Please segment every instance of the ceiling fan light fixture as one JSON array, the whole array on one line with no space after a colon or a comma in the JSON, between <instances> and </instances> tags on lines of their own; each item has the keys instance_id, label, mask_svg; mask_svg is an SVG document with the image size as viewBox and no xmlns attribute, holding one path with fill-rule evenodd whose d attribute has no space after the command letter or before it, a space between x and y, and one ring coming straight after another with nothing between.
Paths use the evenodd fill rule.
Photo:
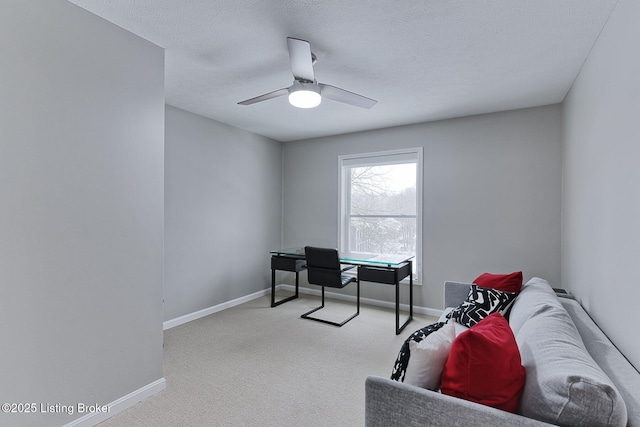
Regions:
<instances>
[{"instance_id":1,"label":"ceiling fan light fixture","mask_svg":"<svg viewBox=\"0 0 640 427\"><path fill-rule=\"evenodd\" d=\"M317 84L311 83L294 83L289 89L289 93L288 97L290 104L298 108L313 108L318 106L321 102L321 89Z\"/></svg>"},{"instance_id":2,"label":"ceiling fan light fixture","mask_svg":"<svg viewBox=\"0 0 640 427\"><path fill-rule=\"evenodd\" d=\"M288 94L290 104L298 108L315 108L321 103L323 97L340 102L359 107L368 109L373 107L378 101L337 87L317 82L313 68L316 58L312 52L308 41L287 37L287 44L289 52L291 70L294 78L293 85L287 88L283 88L252 98L237 103L241 105L250 105Z\"/></svg>"}]
</instances>

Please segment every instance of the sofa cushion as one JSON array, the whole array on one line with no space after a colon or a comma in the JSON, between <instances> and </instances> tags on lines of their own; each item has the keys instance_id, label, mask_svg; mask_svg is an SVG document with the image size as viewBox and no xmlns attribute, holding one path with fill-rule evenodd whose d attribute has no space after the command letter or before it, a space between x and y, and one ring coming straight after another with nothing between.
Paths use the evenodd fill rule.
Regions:
<instances>
[{"instance_id":1,"label":"sofa cushion","mask_svg":"<svg viewBox=\"0 0 640 427\"><path fill-rule=\"evenodd\" d=\"M411 354L410 346L410 342L420 342L432 333L442 328L445 324L444 322L436 322L420 329L411 334L404 342L399 352L394 365L391 377L392 380L404 382L407 366L408 366Z\"/></svg>"},{"instance_id":2,"label":"sofa cushion","mask_svg":"<svg viewBox=\"0 0 640 427\"><path fill-rule=\"evenodd\" d=\"M623 399L627 410L628 427L640 427L640 374L618 349L614 345L589 316L584 309L576 300L568 298L560 298L560 302L570 315L590 355L607 376L612 380Z\"/></svg>"},{"instance_id":3,"label":"sofa cushion","mask_svg":"<svg viewBox=\"0 0 640 427\"><path fill-rule=\"evenodd\" d=\"M459 335L454 341L442 375L441 386L441 393L516 413L525 380L525 371L522 366L518 348L515 339L506 319L500 313L494 313Z\"/></svg>"},{"instance_id":4,"label":"sofa cushion","mask_svg":"<svg viewBox=\"0 0 640 427\"><path fill-rule=\"evenodd\" d=\"M520 329L528 319L538 313L560 306L558 298L546 280L540 278L534 277L527 282L522 288L516 299L513 303L509 315L509 323L516 337Z\"/></svg>"},{"instance_id":5,"label":"sofa cushion","mask_svg":"<svg viewBox=\"0 0 640 427\"><path fill-rule=\"evenodd\" d=\"M491 288L507 292L519 292L523 283L523 275L521 271L508 274L497 274L485 273L477 277L473 282L479 286L487 288Z\"/></svg>"},{"instance_id":6,"label":"sofa cushion","mask_svg":"<svg viewBox=\"0 0 640 427\"><path fill-rule=\"evenodd\" d=\"M584 424L604 426L625 426L627 422L627 414L625 404L614 384L594 361L587 351L573 322L547 282L541 279L535 278L528 282L523 288L512 308L510 322L514 331L527 377L522 396L519 412L524 416L555 424L571 426Z\"/></svg>"},{"instance_id":7,"label":"sofa cushion","mask_svg":"<svg viewBox=\"0 0 640 427\"><path fill-rule=\"evenodd\" d=\"M485 288L472 284L469 289L469 293L466 300L459 306L446 315L447 317L455 320L464 326L471 327L479 322L491 314L498 312L504 316L516 298L517 294L513 293L500 291L495 289Z\"/></svg>"},{"instance_id":8,"label":"sofa cushion","mask_svg":"<svg viewBox=\"0 0 640 427\"><path fill-rule=\"evenodd\" d=\"M438 322L448 323L447 322L454 324L455 336L457 336L461 333L469 329L468 327L463 325L458 322L454 321L450 321L448 315L453 309L454 311L454 307L446 307L439 318Z\"/></svg>"},{"instance_id":9,"label":"sofa cushion","mask_svg":"<svg viewBox=\"0 0 640 427\"><path fill-rule=\"evenodd\" d=\"M448 357L451 346L455 338L454 322L450 321L438 330L430 334L420 342L412 341L409 342L410 353L411 357L407 366L404 381L405 383L432 390L438 390L440 386L441 375L445 364Z\"/></svg>"}]
</instances>

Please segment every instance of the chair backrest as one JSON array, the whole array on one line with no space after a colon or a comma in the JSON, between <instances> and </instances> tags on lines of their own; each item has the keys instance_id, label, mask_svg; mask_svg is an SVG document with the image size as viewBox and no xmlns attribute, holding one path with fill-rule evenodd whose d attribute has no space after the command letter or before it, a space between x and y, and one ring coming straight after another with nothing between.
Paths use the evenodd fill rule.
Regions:
<instances>
[{"instance_id":1,"label":"chair backrest","mask_svg":"<svg viewBox=\"0 0 640 427\"><path fill-rule=\"evenodd\" d=\"M335 249L306 246L305 251L307 266L309 283L321 286L334 287L342 287L341 276L341 271L338 251Z\"/></svg>"}]
</instances>

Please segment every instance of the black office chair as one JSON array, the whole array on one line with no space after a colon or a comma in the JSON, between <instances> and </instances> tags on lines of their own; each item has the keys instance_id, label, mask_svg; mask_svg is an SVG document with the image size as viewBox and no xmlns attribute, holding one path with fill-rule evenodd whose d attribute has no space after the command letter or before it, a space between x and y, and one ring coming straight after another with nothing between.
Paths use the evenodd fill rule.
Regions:
<instances>
[{"instance_id":1,"label":"black office chair","mask_svg":"<svg viewBox=\"0 0 640 427\"><path fill-rule=\"evenodd\" d=\"M350 276L341 274L345 271L355 267L351 266L345 268L341 268L337 249L320 248L307 246L305 251L308 275L308 283L322 286L322 304L318 307L300 316L307 319L326 323L340 327L347 323L359 314L360 283L357 277ZM356 313L340 323L330 321L309 316L311 314L323 308L325 304L325 287L342 288L353 282L357 282L357 309Z\"/></svg>"}]
</instances>

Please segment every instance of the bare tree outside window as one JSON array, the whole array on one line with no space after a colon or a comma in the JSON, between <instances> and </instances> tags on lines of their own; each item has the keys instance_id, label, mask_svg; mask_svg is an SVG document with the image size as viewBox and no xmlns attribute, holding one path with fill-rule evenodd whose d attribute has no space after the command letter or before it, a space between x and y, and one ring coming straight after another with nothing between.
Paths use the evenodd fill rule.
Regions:
<instances>
[{"instance_id":1,"label":"bare tree outside window","mask_svg":"<svg viewBox=\"0 0 640 427\"><path fill-rule=\"evenodd\" d=\"M338 231L339 247L340 251L404 255L414 256L412 265L414 283L422 281L422 166L423 151L421 147L395 150L338 156L340 190Z\"/></svg>"},{"instance_id":2,"label":"bare tree outside window","mask_svg":"<svg viewBox=\"0 0 640 427\"><path fill-rule=\"evenodd\" d=\"M350 210L347 214L349 218L349 250L356 252L407 254L416 254L416 163L403 163L389 165L349 167L350 197L349 204Z\"/></svg>"}]
</instances>

